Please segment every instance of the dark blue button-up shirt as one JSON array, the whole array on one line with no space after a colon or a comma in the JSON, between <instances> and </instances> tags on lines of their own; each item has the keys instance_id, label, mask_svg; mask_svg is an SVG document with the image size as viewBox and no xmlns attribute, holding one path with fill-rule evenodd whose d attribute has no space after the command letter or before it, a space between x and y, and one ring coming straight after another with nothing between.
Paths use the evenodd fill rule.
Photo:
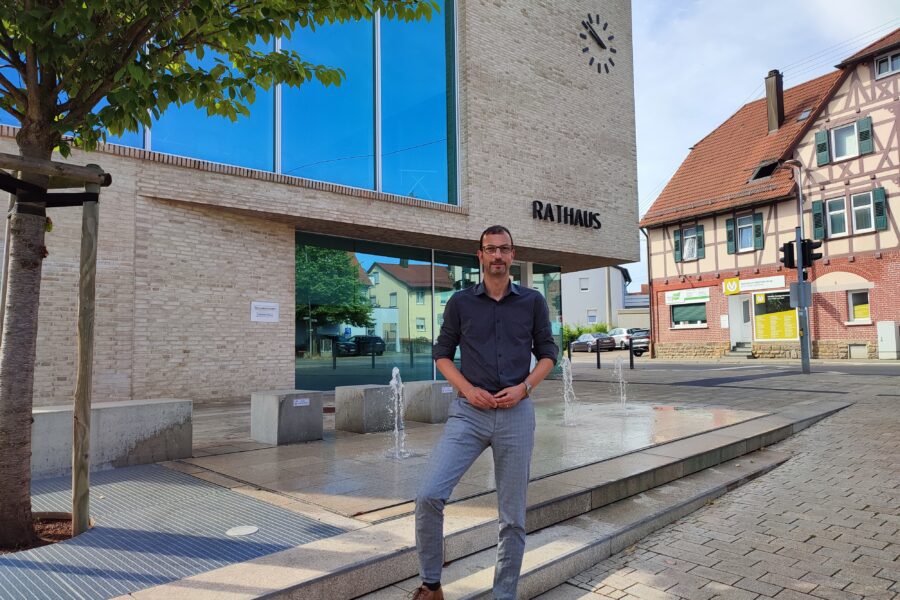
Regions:
<instances>
[{"instance_id":1,"label":"dark blue button-up shirt","mask_svg":"<svg viewBox=\"0 0 900 600\"><path fill-rule=\"evenodd\" d=\"M552 333L546 301L539 292L510 283L506 295L499 301L493 300L486 292L484 283L455 293L446 304L440 334L433 348L433 359L447 358L453 360L458 345L460 349L462 375L473 385L495 393L505 388L522 383L530 371L532 353L538 359L549 358L556 362L559 350Z\"/></svg>"}]
</instances>

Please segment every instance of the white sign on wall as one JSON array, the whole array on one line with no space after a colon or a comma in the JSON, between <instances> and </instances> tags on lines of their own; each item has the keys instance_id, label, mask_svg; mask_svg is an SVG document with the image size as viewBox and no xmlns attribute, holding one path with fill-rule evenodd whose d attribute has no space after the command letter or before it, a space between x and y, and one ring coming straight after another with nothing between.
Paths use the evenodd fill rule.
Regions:
<instances>
[{"instance_id":1,"label":"white sign on wall","mask_svg":"<svg viewBox=\"0 0 900 600\"><path fill-rule=\"evenodd\" d=\"M731 295L739 293L785 287L785 276L772 276L752 279L744 279L730 278L723 282L723 292L727 295Z\"/></svg>"},{"instance_id":2,"label":"white sign on wall","mask_svg":"<svg viewBox=\"0 0 900 600\"><path fill-rule=\"evenodd\" d=\"M251 304L251 311L250 316L251 322L262 322L275 323L279 322L279 304L272 302L253 301Z\"/></svg>"},{"instance_id":3,"label":"white sign on wall","mask_svg":"<svg viewBox=\"0 0 900 600\"><path fill-rule=\"evenodd\" d=\"M665 293L665 301L667 305L675 305L679 304L709 302L710 298L710 287L703 288L695 288L672 291Z\"/></svg>"}]
</instances>

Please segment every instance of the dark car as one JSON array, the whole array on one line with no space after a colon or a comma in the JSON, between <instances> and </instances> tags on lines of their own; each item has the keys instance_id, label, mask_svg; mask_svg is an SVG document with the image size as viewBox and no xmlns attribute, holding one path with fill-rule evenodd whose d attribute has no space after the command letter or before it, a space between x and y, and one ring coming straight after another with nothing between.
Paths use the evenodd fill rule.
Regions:
<instances>
[{"instance_id":1,"label":"dark car","mask_svg":"<svg viewBox=\"0 0 900 600\"><path fill-rule=\"evenodd\" d=\"M636 330L631 335L632 353L633 351L634 356L640 356L645 352L649 352L649 348L650 334L649 330Z\"/></svg>"},{"instance_id":2,"label":"dark car","mask_svg":"<svg viewBox=\"0 0 900 600\"><path fill-rule=\"evenodd\" d=\"M614 350L616 346L614 339L605 333L587 333L582 335L572 342L572 352L581 351L594 352L598 349L606 351Z\"/></svg>"},{"instance_id":3,"label":"dark car","mask_svg":"<svg viewBox=\"0 0 900 600\"><path fill-rule=\"evenodd\" d=\"M378 336L353 336L348 340L356 346L356 355L370 355L374 352L376 355L380 356L384 353L386 345L383 339Z\"/></svg>"},{"instance_id":4,"label":"dark car","mask_svg":"<svg viewBox=\"0 0 900 600\"><path fill-rule=\"evenodd\" d=\"M358 348L356 342L351 338L333 338L333 342L335 349L335 354L338 356L354 356L358 354Z\"/></svg>"}]
</instances>

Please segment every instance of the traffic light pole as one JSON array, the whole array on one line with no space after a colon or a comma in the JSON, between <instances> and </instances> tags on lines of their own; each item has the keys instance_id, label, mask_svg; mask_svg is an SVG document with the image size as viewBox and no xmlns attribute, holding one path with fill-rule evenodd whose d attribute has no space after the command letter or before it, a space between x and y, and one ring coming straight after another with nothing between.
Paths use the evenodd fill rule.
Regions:
<instances>
[{"instance_id":1,"label":"traffic light pole","mask_svg":"<svg viewBox=\"0 0 900 600\"><path fill-rule=\"evenodd\" d=\"M801 302L798 308L798 322L802 373L806 374L810 374L810 356L808 312L808 308L805 302ZM795 228L796 240L795 246L798 281L801 285L806 281L805 272L806 265L804 264L802 230L799 226Z\"/></svg>"}]
</instances>

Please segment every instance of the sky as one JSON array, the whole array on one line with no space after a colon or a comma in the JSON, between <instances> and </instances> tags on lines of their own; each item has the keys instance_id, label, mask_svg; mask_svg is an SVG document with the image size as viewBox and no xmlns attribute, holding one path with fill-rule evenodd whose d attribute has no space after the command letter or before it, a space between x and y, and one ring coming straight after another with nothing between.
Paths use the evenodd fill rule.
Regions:
<instances>
[{"instance_id":1,"label":"sky","mask_svg":"<svg viewBox=\"0 0 900 600\"><path fill-rule=\"evenodd\" d=\"M785 89L832 71L838 62L900 26L900 3L896 0L684 0L632 0L639 201L639 213L642 217L689 152L689 148L737 111L743 104L764 96L763 79L770 70L779 69L784 75ZM645 243L641 234L642 263L626 265L634 282L628 291L637 291L640 283L647 283Z\"/></svg>"}]
</instances>

